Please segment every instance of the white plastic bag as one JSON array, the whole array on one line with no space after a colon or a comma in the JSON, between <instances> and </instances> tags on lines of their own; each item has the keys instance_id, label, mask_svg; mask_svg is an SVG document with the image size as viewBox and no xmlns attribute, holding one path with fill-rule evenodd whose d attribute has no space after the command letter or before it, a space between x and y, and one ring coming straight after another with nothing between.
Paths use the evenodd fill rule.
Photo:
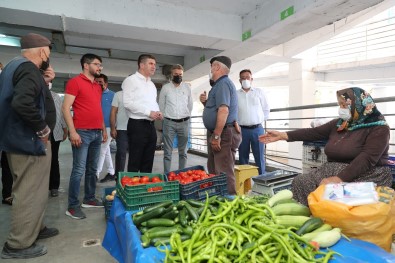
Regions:
<instances>
[{"instance_id":1,"label":"white plastic bag","mask_svg":"<svg viewBox=\"0 0 395 263\"><path fill-rule=\"evenodd\" d=\"M378 195L375 189L375 184L372 182L359 182L355 183L351 183L329 184L325 185L324 199L339 202L347 205L354 206L364 205L369 204L373 204L378 202Z\"/></svg>"}]
</instances>

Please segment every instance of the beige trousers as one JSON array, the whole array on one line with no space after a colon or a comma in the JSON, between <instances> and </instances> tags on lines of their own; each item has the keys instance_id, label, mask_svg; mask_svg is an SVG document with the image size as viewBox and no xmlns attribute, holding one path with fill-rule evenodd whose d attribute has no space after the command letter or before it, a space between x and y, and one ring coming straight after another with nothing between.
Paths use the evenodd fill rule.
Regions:
<instances>
[{"instance_id":1,"label":"beige trousers","mask_svg":"<svg viewBox=\"0 0 395 263\"><path fill-rule=\"evenodd\" d=\"M46 146L47 152L46 156L37 156L7 153L8 160L13 177L13 185L12 190L13 202L11 214L11 226L9 235L6 241L11 248L21 249L30 247L36 240L40 230L44 227L43 221L48 199L49 180L51 159L51 146L49 141Z\"/></svg>"}]
</instances>

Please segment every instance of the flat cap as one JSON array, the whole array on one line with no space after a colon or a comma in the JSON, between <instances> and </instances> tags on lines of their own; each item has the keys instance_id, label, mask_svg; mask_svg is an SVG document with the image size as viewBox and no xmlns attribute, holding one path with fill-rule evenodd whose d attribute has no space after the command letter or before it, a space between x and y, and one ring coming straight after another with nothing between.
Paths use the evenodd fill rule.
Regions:
<instances>
[{"instance_id":1,"label":"flat cap","mask_svg":"<svg viewBox=\"0 0 395 263\"><path fill-rule=\"evenodd\" d=\"M27 49L39 47L51 46L51 41L45 37L41 35L33 33L29 33L21 38L20 42L21 46L21 49Z\"/></svg>"},{"instance_id":2,"label":"flat cap","mask_svg":"<svg viewBox=\"0 0 395 263\"><path fill-rule=\"evenodd\" d=\"M214 57L210 60L210 64L211 64L215 61L221 62L222 63L228 67L230 69L232 64L231 59L229 57L225 56L216 56L218 57Z\"/></svg>"}]
</instances>

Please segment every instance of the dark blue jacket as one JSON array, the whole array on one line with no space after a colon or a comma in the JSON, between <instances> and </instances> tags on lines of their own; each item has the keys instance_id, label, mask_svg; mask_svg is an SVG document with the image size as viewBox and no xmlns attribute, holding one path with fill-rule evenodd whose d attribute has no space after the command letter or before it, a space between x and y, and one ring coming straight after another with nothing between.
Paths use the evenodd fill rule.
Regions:
<instances>
[{"instance_id":1,"label":"dark blue jacket","mask_svg":"<svg viewBox=\"0 0 395 263\"><path fill-rule=\"evenodd\" d=\"M5 152L32 155L45 155L46 153L44 144L36 134L36 132L15 111L12 107L11 104L14 94L14 85L13 81L14 73L22 63L30 62L25 58L21 57L17 57L9 63L7 65L0 74L0 150L4 150ZM43 120L45 119L45 99L43 90L45 87L45 82L42 80L39 87L40 93L34 100Z\"/></svg>"}]
</instances>

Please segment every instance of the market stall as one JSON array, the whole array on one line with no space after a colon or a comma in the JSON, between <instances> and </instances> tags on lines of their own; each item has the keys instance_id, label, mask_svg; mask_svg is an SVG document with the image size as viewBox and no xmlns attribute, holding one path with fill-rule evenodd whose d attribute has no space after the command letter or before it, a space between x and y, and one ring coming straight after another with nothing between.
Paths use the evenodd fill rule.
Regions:
<instances>
[{"instance_id":1,"label":"market stall","mask_svg":"<svg viewBox=\"0 0 395 263\"><path fill-rule=\"evenodd\" d=\"M149 247L144 249L141 245L140 236L140 232L133 223L132 218L133 211L126 211L122 203L119 198L115 198L112 205L109 219L107 224L107 228L102 245L115 259L122 263L152 263L163 262L165 254L159 251L154 247ZM377 246L373 244L352 238L350 242L342 238L338 243L330 248L342 255L341 257L336 255L330 262L349 263L371 262L380 263L395 263L395 257Z\"/></svg>"}]
</instances>

